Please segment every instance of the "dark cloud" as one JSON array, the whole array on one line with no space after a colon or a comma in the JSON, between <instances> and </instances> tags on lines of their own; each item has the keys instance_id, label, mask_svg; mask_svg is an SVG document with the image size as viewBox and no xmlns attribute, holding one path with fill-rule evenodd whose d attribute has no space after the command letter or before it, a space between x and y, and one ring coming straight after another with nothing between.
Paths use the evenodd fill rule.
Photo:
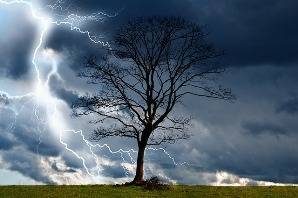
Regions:
<instances>
[{"instance_id":1,"label":"dark cloud","mask_svg":"<svg viewBox=\"0 0 298 198\"><path fill-rule=\"evenodd\" d=\"M287 113L293 115L297 115L298 113L298 98L292 98L282 103L277 106L276 111L278 113Z\"/></svg>"},{"instance_id":2,"label":"dark cloud","mask_svg":"<svg viewBox=\"0 0 298 198\"><path fill-rule=\"evenodd\" d=\"M11 151L3 154L2 156L5 161L8 165L10 170L18 171L24 175L29 177L37 181L50 184L53 183L52 180L49 179L48 175L44 172L42 167L40 165L40 161L39 163L40 158L29 153L25 153L27 152L23 150L13 150Z\"/></svg>"},{"instance_id":3,"label":"dark cloud","mask_svg":"<svg viewBox=\"0 0 298 198\"><path fill-rule=\"evenodd\" d=\"M0 150L8 150L12 148L14 144L14 142L8 138L4 136L1 134L0 135Z\"/></svg>"},{"instance_id":4,"label":"dark cloud","mask_svg":"<svg viewBox=\"0 0 298 198\"><path fill-rule=\"evenodd\" d=\"M36 125L33 123L25 123L25 124L19 121L20 122L16 124L14 131L13 129L13 133L17 140L27 148L30 152L34 153L38 153L39 155L46 156L58 156L60 152L60 149L55 139L51 138L47 135L46 139L43 138L43 134L47 134L51 134L49 130L44 125L44 129L40 128L39 132L34 126Z\"/></svg>"},{"instance_id":5,"label":"dark cloud","mask_svg":"<svg viewBox=\"0 0 298 198\"><path fill-rule=\"evenodd\" d=\"M298 158L295 154L297 151L297 147L293 145L297 139L291 140L288 138L276 138L273 136L260 136L256 138L249 136L240 136L229 134L227 135L234 136L229 138L214 134L211 138L203 138L202 142L198 143L196 147L199 155L191 155L191 157L198 157L194 161L202 166L206 170L209 172L215 172L219 170L229 172L242 177L249 178L260 181L267 181L285 183L298 183L298 172L296 166L298 162ZM221 138L221 141L212 140L217 138ZM190 167L192 167L193 163L190 163ZM194 169L193 172L197 172ZM207 143L202 143L204 141Z\"/></svg>"},{"instance_id":6,"label":"dark cloud","mask_svg":"<svg viewBox=\"0 0 298 198\"><path fill-rule=\"evenodd\" d=\"M94 0L87 0L83 1L77 0L79 1L72 1L72 11L78 11L82 13L92 13L100 11L104 11L110 14L115 13L119 13L118 18L125 18L134 16L147 15L171 15L169 14L176 15L183 15L187 16L196 12L190 13L185 13L185 11L191 11L191 5L190 1L168 0L161 1L157 0L144 1L132 0L123 1L119 0L112 0L108 1L98 0L100 1ZM69 5L67 1L63 5L68 6Z\"/></svg>"},{"instance_id":7,"label":"dark cloud","mask_svg":"<svg viewBox=\"0 0 298 198\"><path fill-rule=\"evenodd\" d=\"M5 102L0 105L0 145L1 155L6 166L11 170L17 171L28 177L40 182L47 183L54 183L45 172L40 162L41 157L58 157L62 149L58 146L57 140L49 130L47 125L41 121L36 120L34 113L35 106L27 100L25 102L25 107L22 100L21 102L18 98L12 98L3 93L1 97ZM15 112L15 109L19 102L20 102L23 110L18 111L18 116ZM41 114L39 118L43 118Z\"/></svg>"},{"instance_id":8,"label":"dark cloud","mask_svg":"<svg viewBox=\"0 0 298 198\"><path fill-rule=\"evenodd\" d=\"M213 0L211 1L204 1L198 2L196 7L198 10L197 18L201 21L209 26L215 42L220 46L225 49L227 53L226 60L228 64L237 66L269 64L280 65L294 65L298 62L297 55L297 47L298 40L296 36L298 31L298 26L292 20L298 16L295 8L298 6L298 2L290 0L282 1L275 0L271 1L259 1L255 0L249 1L242 0L242 1L235 0L223 1Z\"/></svg>"},{"instance_id":9,"label":"dark cloud","mask_svg":"<svg viewBox=\"0 0 298 198\"><path fill-rule=\"evenodd\" d=\"M74 10L86 13L93 11L103 10L109 13L119 12L117 16L108 19L102 24L91 24L90 27L95 32L103 33L105 39L109 40L111 35L119 26L132 17L158 15L167 16L172 15L177 16L181 16L207 26L207 30L211 32L210 39L220 48L226 51L225 63L231 66L261 65L265 64L284 65L295 65L298 61L296 54L298 53L297 48L298 40L296 36L298 32L298 27L293 21L294 18L298 18L298 14L295 9L298 5L298 2L290 0L282 1L275 0L271 1L267 0L261 2L256 0L248 1L243 0L241 1L236 0L222 1L217 0L205 1L194 1L188 0L184 1L172 0L157 1L159 0L147 1L130 0L126 1L115 0L107 1L100 1L89 0L85 1L72 1L72 6L79 8ZM61 33L60 39L52 39L49 43L53 45L62 45L60 41L70 40L66 34ZM55 37L59 37L59 32L55 32ZM71 46L77 44L76 42L71 42Z\"/></svg>"},{"instance_id":10,"label":"dark cloud","mask_svg":"<svg viewBox=\"0 0 298 198\"><path fill-rule=\"evenodd\" d=\"M104 176L114 178L122 178L126 176L122 166L121 167L120 162L118 165L106 166L101 167L103 168L103 172Z\"/></svg>"},{"instance_id":11,"label":"dark cloud","mask_svg":"<svg viewBox=\"0 0 298 198\"><path fill-rule=\"evenodd\" d=\"M12 148L15 144L16 143L14 139L10 133L12 131L14 120L14 115L13 111L6 107L9 103L9 100L7 96L4 94L0 95L0 145L0 150L8 150ZM3 106L1 106L1 105L5 105Z\"/></svg>"},{"instance_id":12,"label":"dark cloud","mask_svg":"<svg viewBox=\"0 0 298 198\"><path fill-rule=\"evenodd\" d=\"M284 128L276 124L264 122L265 121L248 121L243 123L242 122L242 126L248 134L253 135L260 135L264 134L275 135L283 135L287 134L287 130Z\"/></svg>"},{"instance_id":13,"label":"dark cloud","mask_svg":"<svg viewBox=\"0 0 298 198\"><path fill-rule=\"evenodd\" d=\"M74 31L70 31L66 28L58 27L54 29L52 34L48 38L45 44L45 47L54 49L54 50L64 54L67 58L67 66L76 72L77 72L86 64L86 59L92 55L100 56L107 48L104 47L100 44L96 44L90 41L87 35L81 34ZM102 41L106 41L107 38L103 38Z\"/></svg>"},{"instance_id":14,"label":"dark cloud","mask_svg":"<svg viewBox=\"0 0 298 198\"><path fill-rule=\"evenodd\" d=\"M77 101L79 97L77 93L76 92L71 90L67 90L67 89L63 87L63 85L58 79L54 78L53 77L50 81L50 86L51 90L54 94L55 95L59 98L65 101L69 106L70 107Z\"/></svg>"},{"instance_id":15,"label":"dark cloud","mask_svg":"<svg viewBox=\"0 0 298 198\"><path fill-rule=\"evenodd\" d=\"M4 8L0 8L1 12L7 13L6 20L3 22L1 22L1 29L7 29L6 33L1 35L0 40L1 51L0 52L0 59L1 65L0 70L1 74L0 75L8 77L13 79L17 79L25 77L28 73L31 65L30 59L32 50L34 44L36 33L37 35L36 28L37 28L27 16L29 16L26 13L28 10L22 8L18 8L11 10L7 10ZM12 28L13 26L18 28Z\"/></svg>"},{"instance_id":16,"label":"dark cloud","mask_svg":"<svg viewBox=\"0 0 298 198\"><path fill-rule=\"evenodd\" d=\"M70 168L73 169L83 169L82 163L81 160L80 160L72 155L68 155L63 153L62 156L65 162L65 165Z\"/></svg>"},{"instance_id":17,"label":"dark cloud","mask_svg":"<svg viewBox=\"0 0 298 198\"><path fill-rule=\"evenodd\" d=\"M295 87L297 83L297 68L291 67L279 67L269 66L265 67L253 66L255 67L233 68L224 78L223 83L227 86L232 88L233 92L237 97L237 100L231 104L221 101L210 101L199 98L188 98L185 103L189 112L198 120L198 124L194 124L191 130L195 136L191 138L190 143L184 143L174 146L170 150L174 153L177 161L188 161L191 167L200 167L190 172L198 172L198 170L203 170L209 172L215 172L219 170L225 171L243 177L259 180L290 183L292 182L297 183L298 174L297 170L298 158L295 153L298 152L297 141L297 117L290 114L276 114L276 104L281 104L284 98L290 98L297 95ZM178 155L183 150L186 155ZM176 175L174 170L170 175Z\"/></svg>"}]
</instances>

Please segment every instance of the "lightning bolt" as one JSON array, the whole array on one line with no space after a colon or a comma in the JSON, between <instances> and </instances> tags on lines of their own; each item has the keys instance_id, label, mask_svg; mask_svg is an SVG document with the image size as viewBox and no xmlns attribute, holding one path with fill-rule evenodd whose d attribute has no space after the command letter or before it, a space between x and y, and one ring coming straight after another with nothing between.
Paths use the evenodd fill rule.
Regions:
<instances>
[{"instance_id":1,"label":"lightning bolt","mask_svg":"<svg viewBox=\"0 0 298 198\"><path fill-rule=\"evenodd\" d=\"M133 156L137 151L133 149L126 150L122 149L114 151L111 148L108 144L98 145L100 144L93 144L88 141L83 134L82 130L67 129L68 127L63 125L64 116L57 108L59 101L60 100L51 94L49 84L51 77L55 76L61 79L57 69L57 62L52 61L51 69L47 76L45 81L42 81L40 69L37 62L39 52L43 49L43 44L52 25L69 27L71 31L75 31L88 37L90 41L108 48L111 48L108 42L102 41L102 37L96 35L87 30L83 30L80 26L86 22L90 21L101 22L106 18L116 16L114 15L109 15L103 12L94 13L90 15L86 15L82 16L77 14L71 13L65 16L63 15L57 15L56 18L48 16L41 12L41 9L37 9L30 1L22 0L0 0L0 4L8 6L21 5L27 6L31 12L33 18L40 22L41 29L36 43L32 53L32 58L31 62L35 70L36 76L36 86L33 92L20 96L14 96L14 98L21 98L32 97L37 100L37 104L34 109L34 114L38 123L49 123L53 131L59 131L59 140L66 150L70 152L78 158L82 163L88 175L95 176L87 166L85 158L70 148L68 144L63 140L62 135L70 132L74 134L79 134L82 139L88 148L96 163L96 171L98 176L101 171L101 164L98 156L94 153L94 149L107 149L111 155L120 155L123 162L121 165L125 171L125 173L128 177L129 172L125 164L127 163L135 165L136 161ZM150 147L145 150L157 151L161 151L172 161L175 166L187 164L184 162L179 164L164 148L156 148ZM46 6L53 11L58 10L63 11L63 7L61 5L62 0L58 0L55 4ZM39 135L38 139L37 152L38 153L39 147L42 142L42 138L41 137L45 130L38 127ZM44 106L46 106L46 122L40 116L40 106ZM19 113L15 109L15 118L10 128L12 131ZM130 162L126 162L125 155L130 159ZM26 104L25 102L19 111L21 111Z\"/></svg>"}]
</instances>

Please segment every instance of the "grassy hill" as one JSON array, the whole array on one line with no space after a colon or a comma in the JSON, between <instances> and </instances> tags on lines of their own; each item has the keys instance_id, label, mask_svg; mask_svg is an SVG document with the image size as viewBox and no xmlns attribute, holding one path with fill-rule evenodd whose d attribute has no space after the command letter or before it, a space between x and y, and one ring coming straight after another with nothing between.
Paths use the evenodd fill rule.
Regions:
<instances>
[{"instance_id":1,"label":"grassy hill","mask_svg":"<svg viewBox=\"0 0 298 198\"><path fill-rule=\"evenodd\" d=\"M178 197L191 197L214 198L224 197L241 198L284 198L288 197L293 198L298 198L298 187L222 187L200 186L172 186L168 189L164 190L158 190L148 191L141 187L131 187L104 185L95 185L91 186L85 185L87 186L0 186L0 198L7 198L15 197L20 198L44 198L42 197L50 198L65 197L78 198L86 198L101 197L99 198L110 197L116 198L121 197L169 197L173 198Z\"/></svg>"}]
</instances>

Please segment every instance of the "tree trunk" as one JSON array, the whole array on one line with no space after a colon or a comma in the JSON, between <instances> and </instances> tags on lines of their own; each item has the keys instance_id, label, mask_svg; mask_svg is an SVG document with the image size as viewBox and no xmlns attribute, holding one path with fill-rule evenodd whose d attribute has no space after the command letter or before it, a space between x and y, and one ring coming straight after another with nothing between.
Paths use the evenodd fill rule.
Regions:
<instances>
[{"instance_id":1,"label":"tree trunk","mask_svg":"<svg viewBox=\"0 0 298 198\"><path fill-rule=\"evenodd\" d=\"M137 184L142 184L144 181L143 177L144 175L144 156L146 144L140 144L139 147L137 159L137 161L136 174L134 179L132 183Z\"/></svg>"}]
</instances>

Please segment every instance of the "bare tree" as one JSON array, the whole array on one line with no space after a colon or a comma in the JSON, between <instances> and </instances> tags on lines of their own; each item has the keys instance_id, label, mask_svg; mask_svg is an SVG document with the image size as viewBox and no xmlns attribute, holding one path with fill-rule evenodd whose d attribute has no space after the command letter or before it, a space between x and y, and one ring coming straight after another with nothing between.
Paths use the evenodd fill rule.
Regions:
<instances>
[{"instance_id":1,"label":"bare tree","mask_svg":"<svg viewBox=\"0 0 298 198\"><path fill-rule=\"evenodd\" d=\"M223 53L215 49L211 43L207 42L207 35L201 26L180 18L172 17L151 17L134 19L121 28L114 38L113 49L109 55L99 60L94 57L89 58L84 71L79 76L87 78L89 83L100 84L99 89L96 94L82 97L74 107L76 116L94 114L98 115L94 121L96 123L111 123L104 127L100 127L95 130L92 139L97 140L104 138L116 136L135 139L138 146L138 152L135 177L132 183L142 183L144 174L143 167L145 150L147 146L158 145L165 143L174 143L178 140L190 138L190 135L185 128L190 123L190 118L173 116L173 109L179 103L183 102L183 98L188 95L217 99L230 100L234 98L230 90L214 84L215 77L223 73L224 69L216 64L214 60Z\"/></svg>"}]
</instances>

